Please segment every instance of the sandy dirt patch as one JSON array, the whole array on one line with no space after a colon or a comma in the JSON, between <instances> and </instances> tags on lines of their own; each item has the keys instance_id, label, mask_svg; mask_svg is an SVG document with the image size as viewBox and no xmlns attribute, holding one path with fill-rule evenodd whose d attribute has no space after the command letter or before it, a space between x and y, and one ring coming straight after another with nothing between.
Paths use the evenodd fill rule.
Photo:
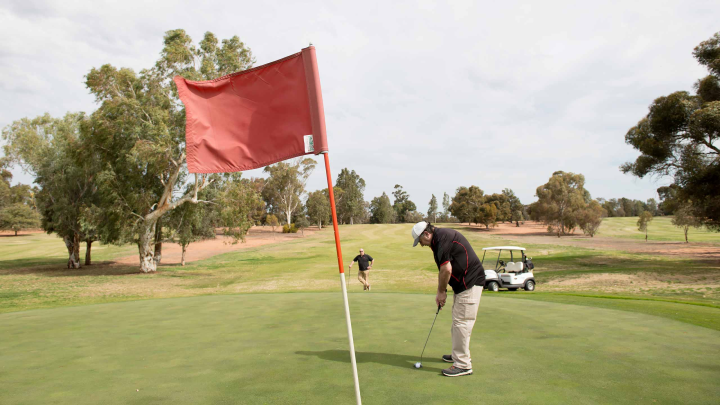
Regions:
<instances>
[{"instance_id":1,"label":"sandy dirt patch","mask_svg":"<svg viewBox=\"0 0 720 405\"><path fill-rule=\"evenodd\" d=\"M205 259L220 254L257 247L269 244L285 242L311 236L320 230L316 227L308 228L304 230L304 236L299 232L296 234L282 234L282 227L276 227L274 233L270 227L262 226L255 226L249 230L245 242L240 242L236 244L232 244L232 238L222 235L218 235L216 239L197 242L190 244L186 253L186 263ZM180 264L182 253L181 248L178 244L172 243L163 243L161 265ZM115 264L126 265L139 265L139 257L136 253L135 255L123 257L114 261Z\"/></svg>"}]
</instances>

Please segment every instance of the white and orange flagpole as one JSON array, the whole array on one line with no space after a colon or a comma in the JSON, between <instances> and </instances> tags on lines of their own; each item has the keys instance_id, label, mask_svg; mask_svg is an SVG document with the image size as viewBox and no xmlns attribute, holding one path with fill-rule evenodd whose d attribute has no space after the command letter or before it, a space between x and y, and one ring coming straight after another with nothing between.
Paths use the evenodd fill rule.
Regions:
<instances>
[{"instance_id":1,"label":"white and orange flagpole","mask_svg":"<svg viewBox=\"0 0 720 405\"><path fill-rule=\"evenodd\" d=\"M344 267L340 242L334 194L328 152L323 152L324 156L328 185L328 189L330 201L334 232L337 255L344 306L348 336L355 391L357 404L361 405L361 399L355 352L349 307L345 277Z\"/></svg>"}]
</instances>

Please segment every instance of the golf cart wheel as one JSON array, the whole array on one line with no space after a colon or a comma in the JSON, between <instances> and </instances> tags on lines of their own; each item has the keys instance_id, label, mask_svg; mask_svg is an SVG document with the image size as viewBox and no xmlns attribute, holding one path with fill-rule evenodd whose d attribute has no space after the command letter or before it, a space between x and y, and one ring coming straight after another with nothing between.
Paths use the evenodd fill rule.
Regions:
<instances>
[{"instance_id":1,"label":"golf cart wheel","mask_svg":"<svg viewBox=\"0 0 720 405\"><path fill-rule=\"evenodd\" d=\"M534 291L535 289L535 283L533 280L529 280L525 283L524 290L527 291Z\"/></svg>"},{"instance_id":2,"label":"golf cart wheel","mask_svg":"<svg viewBox=\"0 0 720 405\"><path fill-rule=\"evenodd\" d=\"M488 283L487 289L494 292L498 292L499 290L499 286L497 282L493 281L489 282L491 283Z\"/></svg>"},{"instance_id":3,"label":"golf cart wheel","mask_svg":"<svg viewBox=\"0 0 720 405\"><path fill-rule=\"evenodd\" d=\"M508 288L509 291L517 291L518 288Z\"/></svg>"}]
</instances>

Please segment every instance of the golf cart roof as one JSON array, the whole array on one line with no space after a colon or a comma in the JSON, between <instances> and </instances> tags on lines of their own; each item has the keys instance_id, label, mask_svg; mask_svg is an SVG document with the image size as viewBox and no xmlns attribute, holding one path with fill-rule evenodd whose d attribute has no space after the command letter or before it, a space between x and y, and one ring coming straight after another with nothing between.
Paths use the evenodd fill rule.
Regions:
<instances>
[{"instance_id":1,"label":"golf cart roof","mask_svg":"<svg viewBox=\"0 0 720 405\"><path fill-rule=\"evenodd\" d=\"M526 249L522 247L512 246L500 246L498 247L491 247L483 248L484 251L489 250L519 250L523 251L526 250Z\"/></svg>"}]
</instances>

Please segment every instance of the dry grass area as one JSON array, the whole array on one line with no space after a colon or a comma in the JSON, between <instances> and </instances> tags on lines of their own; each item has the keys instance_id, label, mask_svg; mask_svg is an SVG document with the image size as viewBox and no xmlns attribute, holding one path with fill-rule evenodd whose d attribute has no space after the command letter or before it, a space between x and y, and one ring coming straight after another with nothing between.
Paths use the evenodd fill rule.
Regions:
<instances>
[{"instance_id":1,"label":"dry grass area","mask_svg":"<svg viewBox=\"0 0 720 405\"><path fill-rule=\"evenodd\" d=\"M502 223L488 229L481 225L462 225L462 228L489 236L497 236L516 241L521 244L547 244L576 247L591 249L621 251L635 253L657 254L667 256L688 257L703 259L707 258L720 260L720 244L704 242L694 242L688 243L675 241L651 240L647 241L635 239L623 239L615 237L597 236L593 237L585 236L579 230L574 234L559 237L549 234L546 230L546 226L541 223L527 220L521 227L517 227L513 224L507 223Z\"/></svg>"},{"instance_id":2,"label":"dry grass area","mask_svg":"<svg viewBox=\"0 0 720 405\"><path fill-rule=\"evenodd\" d=\"M544 284L544 290L556 292L587 291L607 293L641 293L655 290L667 293L684 293L691 291L702 295L707 298L716 293L720 288L720 282L717 278L699 274L689 275L662 275L650 273L634 274L610 273L600 273L552 280Z\"/></svg>"}]
</instances>

